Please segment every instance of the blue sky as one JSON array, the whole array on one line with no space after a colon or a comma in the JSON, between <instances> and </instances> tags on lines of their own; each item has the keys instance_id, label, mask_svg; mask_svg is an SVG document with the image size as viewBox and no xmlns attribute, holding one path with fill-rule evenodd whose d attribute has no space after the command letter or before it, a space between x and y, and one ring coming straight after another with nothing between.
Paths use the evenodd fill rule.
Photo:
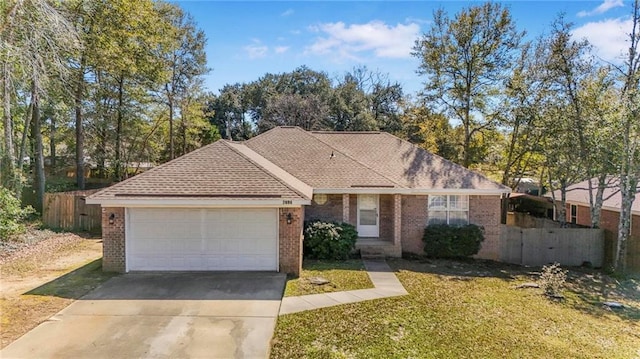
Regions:
<instances>
[{"instance_id":1,"label":"blue sky","mask_svg":"<svg viewBox=\"0 0 640 359\"><path fill-rule=\"evenodd\" d=\"M248 82L255 80L268 72L275 73L287 72L305 64L313 70L326 71L333 79L357 66L365 65L370 69L389 74L391 80L400 82L407 94L415 94L421 87L421 79L415 73L420 61L410 55L415 39L429 29L433 11L442 7L452 16L461 9L480 2L456 1L363 1L356 2L336 1L253 1L176 1L179 5L193 15L199 27L205 31L208 39L207 49L208 65L212 69L205 82L207 89L216 93L227 83ZM625 31L629 33L631 6L628 0L601 0L597 1L511 1L502 3L508 6L519 29L527 31L529 40L549 31L549 26L558 13L564 12L567 20L575 24L574 36L589 39L602 59L619 63L621 53L625 48Z\"/></svg>"}]
</instances>

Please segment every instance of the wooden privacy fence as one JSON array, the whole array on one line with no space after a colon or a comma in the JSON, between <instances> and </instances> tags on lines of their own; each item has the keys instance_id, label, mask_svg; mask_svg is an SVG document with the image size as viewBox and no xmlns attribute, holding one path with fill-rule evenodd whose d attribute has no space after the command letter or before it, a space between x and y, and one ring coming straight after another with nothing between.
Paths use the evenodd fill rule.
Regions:
<instances>
[{"instance_id":1,"label":"wooden privacy fence","mask_svg":"<svg viewBox=\"0 0 640 359\"><path fill-rule=\"evenodd\" d=\"M640 235L632 236L628 237L627 244L626 265L627 271L634 273L640 273ZM610 267L613 265L615 256L617 251L617 233L609 230L605 230L605 266ZM640 218L640 216L636 216L634 218Z\"/></svg>"},{"instance_id":2,"label":"wooden privacy fence","mask_svg":"<svg viewBox=\"0 0 640 359\"><path fill-rule=\"evenodd\" d=\"M514 264L538 266L556 262L568 266L580 266L587 262L596 267L602 267L604 263L605 247L604 230L587 228L523 228L512 226L505 226L501 238L501 261Z\"/></svg>"},{"instance_id":3,"label":"wooden privacy fence","mask_svg":"<svg viewBox=\"0 0 640 359\"><path fill-rule=\"evenodd\" d=\"M58 228L66 230L80 231L99 232L101 229L101 205L86 205L85 198L99 190L86 190L84 191L79 191L52 193L45 193L43 211L43 223L47 226L53 228Z\"/></svg>"}]
</instances>

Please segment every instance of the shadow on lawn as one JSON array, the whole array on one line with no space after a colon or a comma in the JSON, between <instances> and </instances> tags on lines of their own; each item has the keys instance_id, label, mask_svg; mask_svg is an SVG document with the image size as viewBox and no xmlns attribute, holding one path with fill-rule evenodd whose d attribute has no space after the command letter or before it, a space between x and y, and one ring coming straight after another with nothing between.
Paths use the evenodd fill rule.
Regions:
<instances>
[{"instance_id":1,"label":"shadow on lawn","mask_svg":"<svg viewBox=\"0 0 640 359\"><path fill-rule=\"evenodd\" d=\"M635 321L640 320L640 280L633 278L617 280L598 270L583 268L568 268L566 287L566 299L557 304L567 305L582 312L598 317L612 314L624 320ZM526 267L490 261L469 259L455 260L434 259L421 257L417 257L409 259L388 260L389 265L396 271L407 271L437 275L445 280L462 281L470 281L476 278L495 278L508 282L539 282L540 267ZM608 301L623 301L625 309L611 309L604 307L602 303Z\"/></svg>"},{"instance_id":2,"label":"shadow on lawn","mask_svg":"<svg viewBox=\"0 0 640 359\"><path fill-rule=\"evenodd\" d=\"M464 259L453 260L439 259L435 259L423 257L415 257L399 260L388 260L389 265L396 271L403 270L433 274L455 280L470 280L474 278L495 278L510 281L516 280L520 276L532 276L537 274L537 272L532 272L533 268L526 268L514 265L484 260Z\"/></svg>"},{"instance_id":3,"label":"shadow on lawn","mask_svg":"<svg viewBox=\"0 0 640 359\"><path fill-rule=\"evenodd\" d=\"M102 259L97 259L85 265L23 294L31 295L46 296L52 296L70 299L78 299L99 286L105 281L118 274L102 272Z\"/></svg>"}]
</instances>

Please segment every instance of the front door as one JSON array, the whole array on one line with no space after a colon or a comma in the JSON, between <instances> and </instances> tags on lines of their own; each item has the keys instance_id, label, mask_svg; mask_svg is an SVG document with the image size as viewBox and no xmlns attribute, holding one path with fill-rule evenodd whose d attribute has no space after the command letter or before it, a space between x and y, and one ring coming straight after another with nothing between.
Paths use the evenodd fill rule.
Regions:
<instances>
[{"instance_id":1,"label":"front door","mask_svg":"<svg viewBox=\"0 0 640 359\"><path fill-rule=\"evenodd\" d=\"M379 237L379 196L376 194L360 194L357 199L358 215L357 229L359 237Z\"/></svg>"}]
</instances>

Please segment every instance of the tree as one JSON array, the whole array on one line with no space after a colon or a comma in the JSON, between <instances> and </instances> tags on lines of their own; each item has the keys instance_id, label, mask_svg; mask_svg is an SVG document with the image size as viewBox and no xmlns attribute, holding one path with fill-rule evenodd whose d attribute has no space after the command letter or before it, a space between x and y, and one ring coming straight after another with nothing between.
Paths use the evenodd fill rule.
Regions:
<instances>
[{"instance_id":1,"label":"tree","mask_svg":"<svg viewBox=\"0 0 640 359\"><path fill-rule=\"evenodd\" d=\"M3 68L7 71L4 75L4 113L5 141L4 146L7 153L7 159L5 165L10 173L10 182L4 184L13 189L19 198L22 186L15 178L14 170L15 166L15 150L12 139L13 123L11 116L11 98L15 89L11 84L16 83L27 84L31 98L30 108L32 112L33 138L35 142L36 167L34 172L37 191L37 209L41 210L44 193L44 167L40 111L41 102L47 99L50 82L66 78L67 72L66 64L70 54L80 46L74 27L60 11L46 0L14 0L9 3L9 9L6 13L6 26L3 30L2 56ZM29 131L29 126L24 126L23 132Z\"/></svg>"},{"instance_id":2,"label":"tree","mask_svg":"<svg viewBox=\"0 0 640 359\"><path fill-rule=\"evenodd\" d=\"M207 73L205 48L206 40L204 32L198 29L192 17L177 6L169 4L160 4L160 11L172 27L171 37L168 49L164 50L161 55L166 64L166 80L163 86L164 101L169 111L168 119L169 123L169 159L175 158L175 151L174 116L177 104L183 101L187 93L189 85L194 84L192 80ZM187 132L182 130L183 136ZM183 138L183 145L187 145Z\"/></svg>"},{"instance_id":3,"label":"tree","mask_svg":"<svg viewBox=\"0 0 640 359\"><path fill-rule=\"evenodd\" d=\"M619 226L618 227L617 245L613 268L623 274L626 270L626 261L627 243L630 235L631 219L631 208L636 195L640 191L638 187L640 179L640 45L640 0L635 0L632 5L632 27L629 33L629 44L627 56L624 65L618 68L622 85L620 93L621 107L621 119L620 123L622 152L619 164L619 173L621 201Z\"/></svg>"},{"instance_id":4,"label":"tree","mask_svg":"<svg viewBox=\"0 0 640 359\"><path fill-rule=\"evenodd\" d=\"M463 153L463 164L467 167L472 164L471 155L471 148L474 136L487 128L494 126L499 112L496 108L499 86L510 72L515 52L524 33L518 32L508 10L498 3L487 3L483 5L464 9L451 20L443 9L434 12L433 23L429 31L416 41L413 54L422 61L417 73L426 77L424 96L427 101L436 104L452 118L462 123L464 132Z\"/></svg>"},{"instance_id":5,"label":"tree","mask_svg":"<svg viewBox=\"0 0 640 359\"><path fill-rule=\"evenodd\" d=\"M258 124L258 128L261 133L277 126L298 126L306 130L328 130L327 117L328 110L327 106L318 95L282 94L270 97L263 115L263 120Z\"/></svg>"},{"instance_id":6,"label":"tree","mask_svg":"<svg viewBox=\"0 0 640 359\"><path fill-rule=\"evenodd\" d=\"M403 126L402 137L426 150L456 163L460 162L460 153L458 143L459 139L458 137L459 133L453 128L446 117L441 114L432 113L427 107L421 104L416 104L404 108L402 115L400 116Z\"/></svg>"},{"instance_id":7,"label":"tree","mask_svg":"<svg viewBox=\"0 0 640 359\"><path fill-rule=\"evenodd\" d=\"M504 105L506 110L500 118L500 127L505 129L505 141L503 145L503 155L501 159L502 183L515 189L522 178L539 168L540 163L540 143L543 132L540 128L540 111L545 94L542 82L539 77L540 65L535 59L530 43L526 43L521 48L521 53L508 80L505 85L505 91L506 99Z\"/></svg>"},{"instance_id":8,"label":"tree","mask_svg":"<svg viewBox=\"0 0 640 359\"><path fill-rule=\"evenodd\" d=\"M330 103L330 110L329 117L335 130L340 131L360 131L377 130L377 125L370 109L370 103L368 97L361 86L362 84L353 74L347 73L344 78L333 91Z\"/></svg>"}]
</instances>

